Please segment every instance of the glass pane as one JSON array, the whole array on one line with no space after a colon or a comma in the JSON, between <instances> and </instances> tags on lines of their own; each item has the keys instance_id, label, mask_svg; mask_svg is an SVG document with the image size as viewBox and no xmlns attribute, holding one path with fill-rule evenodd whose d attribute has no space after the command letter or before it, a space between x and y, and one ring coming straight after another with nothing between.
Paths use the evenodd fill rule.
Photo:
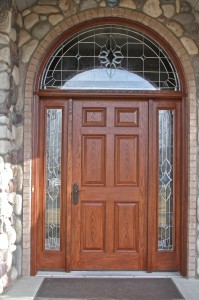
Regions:
<instances>
[{"instance_id":1,"label":"glass pane","mask_svg":"<svg viewBox=\"0 0 199 300\"><path fill-rule=\"evenodd\" d=\"M42 89L50 89L54 88L59 89L94 89L129 90L160 90L164 89L169 90L180 90L178 76L174 65L171 60L158 43L141 33L122 26L107 25L93 28L80 32L72 38L63 42L50 58L45 70L43 74L41 86ZM141 84L137 85L137 80L136 76L130 76L138 73L148 84ZM123 71L123 74L120 73L122 83L118 85L118 80L113 78L114 74L119 74L119 71ZM101 70L106 69L108 75L101 80ZM125 71L129 73L128 77L131 80L125 85L126 75ZM74 77L78 72L82 72L82 76ZM73 77L69 76L69 72L73 72ZM87 80L84 75L89 76L90 80Z\"/></svg>"},{"instance_id":2,"label":"glass pane","mask_svg":"<svg viewBox=\"0 0 199 300\"><path fill-rule=\"evenodd\" d=\"M45 217L45 250L60 250L60 209L61 187L61 162L62 130L62 109L47 109L46 132L46 194Z\"/></svg>"},{"instance_id":3,"label":"glass pane","mask_svg":"<svg viewBox=\"0 0 199 300\"><path fill-rule=\"evenodd\" d=\"M158 215L158 250L173 250L174 230L174 183L173 185L174 177L174 111L170 110L159 110L159 192Z\"/></svg>"}]
</instances>

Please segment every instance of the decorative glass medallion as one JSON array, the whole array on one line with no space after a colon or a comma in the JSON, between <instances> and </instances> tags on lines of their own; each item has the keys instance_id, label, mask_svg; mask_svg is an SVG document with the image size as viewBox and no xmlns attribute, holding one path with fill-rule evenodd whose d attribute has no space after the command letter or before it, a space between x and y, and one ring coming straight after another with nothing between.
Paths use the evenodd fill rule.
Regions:
<instances>
[{"instance_id":1,"label":"decorative glass medallion","mask_svg":"<svg viewBox=\"0 0 199 300\"><path fill-rule=\"evenodd\" d=\"M107 40L106 44L102 49L99 55L99 57L102 67L105 67L106 71L107 69L107 73L111 78L113 74L114 73L114 69L119 68L121 67L121 63L123 58L124 58L122 54L121 49L116 43L113 37L111 35Z\"/></svg>"},{"instance_id":2,"label":"decorative glass medallion","mask_svg":"<svg viewBox=\"0 0 199 300\"><path fill-rule=\"evenodd\" d=\"M64 41L51 56L43 73L41 85L42 89L91 90L170 90L179 91L180 89L177 71L171 60L159 44L152 40L147 36L139 32L122 26L110 25L96 27L82 31L68 40Z\"/></svg>"},{"instance_id":3,"label":"decorative glass medallion","mask_svg":"<svg viewBox=\"0 0 199 300\"><path fill-rule=\"evenodd\" d=\"M159 191L158 214L158 250L160 251L173 250L174 221L174 186L173 182L174 176L174 111L170 110L159 110Z\"/></svg>"}]
</instances>

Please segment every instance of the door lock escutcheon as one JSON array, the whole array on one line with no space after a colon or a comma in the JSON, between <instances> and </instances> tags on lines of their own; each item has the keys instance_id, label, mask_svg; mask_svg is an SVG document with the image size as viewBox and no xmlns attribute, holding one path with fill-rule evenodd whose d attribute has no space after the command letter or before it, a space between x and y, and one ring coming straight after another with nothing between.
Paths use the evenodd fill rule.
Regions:
<instances>
[{"instance_id":1,"label":"door lock escutcheon","mask_svg":"<svg viewBox=\"0 0 199 300\"><path fill-rule=\"evenodd\" d=\"M74 205L77 205L78 203L79 190L78 185L79 184L75 183L73 185L73 201Z\"/></svg>"}]
</instances>

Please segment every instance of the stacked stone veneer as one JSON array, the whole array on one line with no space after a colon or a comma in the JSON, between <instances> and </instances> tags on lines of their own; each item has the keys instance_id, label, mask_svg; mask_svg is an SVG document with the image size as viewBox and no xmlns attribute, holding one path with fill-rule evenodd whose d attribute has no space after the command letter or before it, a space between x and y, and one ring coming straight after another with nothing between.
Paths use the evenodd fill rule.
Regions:
<instances>
[{"instance_id":1,"label":"stacked stone veneer","mask_svg":"<svg viewBox=\"0 0 199 300\"><path fill-rule=\"evenodd\" d=\"M32 118L33 84L40 60L46 53L52 42L63 32L74 25L86 20L109 16L116 16L137 21L153 29L164 37L173 48L182 63L188 88L189 140L189 159L188 232L188 277L199 276L199 216L196 212L197 206L199 211L199 198L197 199L198 190L197 177L197 143L199 143L199 133L197 138L197 110L199 95L199 1L195 0L184 1L180 0L121 0L118 8L107 8L104 0L37 0L35 5L16 15L16 9L13 3L12 10L0 11L0 153L0 257L0 291L12 280L21 274L21 266L23 265L23 275L30 275L30 253L31 203L31 186L32 132ZM23 178L23 221L22 216L22 174ZM23 224L23 243L21 249L21 239L22 229L21 220ZM0 7L11 1L1 0ZM22 145L24 153L23 175L21 165L23 160ZM20 261L23 247L23 262Z\"/></svg>"},{"instance_id":2,"label":"stacked stone veneer","mask_svg":"<svg viewBox=\"0 0 199 300\"><path fill-rule=\"evenodd\" d=\"M0 4L0 293L15 279L21 274L22 232L22 195L23 173L22 169L23 159L23 149L22 145L23 141L23 119L22 108L18 103L19 72L17 30L14 26L17 13L16 9L10 7L12 1L1 1Z\"/></svg>"}]
</instances>

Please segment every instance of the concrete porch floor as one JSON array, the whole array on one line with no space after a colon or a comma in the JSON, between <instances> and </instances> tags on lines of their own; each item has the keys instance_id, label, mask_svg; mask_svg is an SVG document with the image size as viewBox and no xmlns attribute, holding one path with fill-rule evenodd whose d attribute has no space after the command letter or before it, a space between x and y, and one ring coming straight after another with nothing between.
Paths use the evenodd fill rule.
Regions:
<instances>
[{"instance_id":1,"label":"concrete porch floor","mask_svg":"<svg viewBox=\"0 0 199 300\"><path fill-rule=\"evenodd\" d=\"M187 279L182 277L177 273L150 273L150 274L143 272L109 272L103 271L105 272L73 272L69 273L55 272L39 272L37 276L33 277L23 277L17 280L13 286L7 291L2 295L1 294L0 299L5 300L33 300L36 293L44 278L48 277L75 278L80 278L84 277L89 278L96 278L100 277L107 278L142 278L172 278L175 283L182 294L186 300L199 300L199 280L193 279Z\"/></svg>"}]
</instances>

